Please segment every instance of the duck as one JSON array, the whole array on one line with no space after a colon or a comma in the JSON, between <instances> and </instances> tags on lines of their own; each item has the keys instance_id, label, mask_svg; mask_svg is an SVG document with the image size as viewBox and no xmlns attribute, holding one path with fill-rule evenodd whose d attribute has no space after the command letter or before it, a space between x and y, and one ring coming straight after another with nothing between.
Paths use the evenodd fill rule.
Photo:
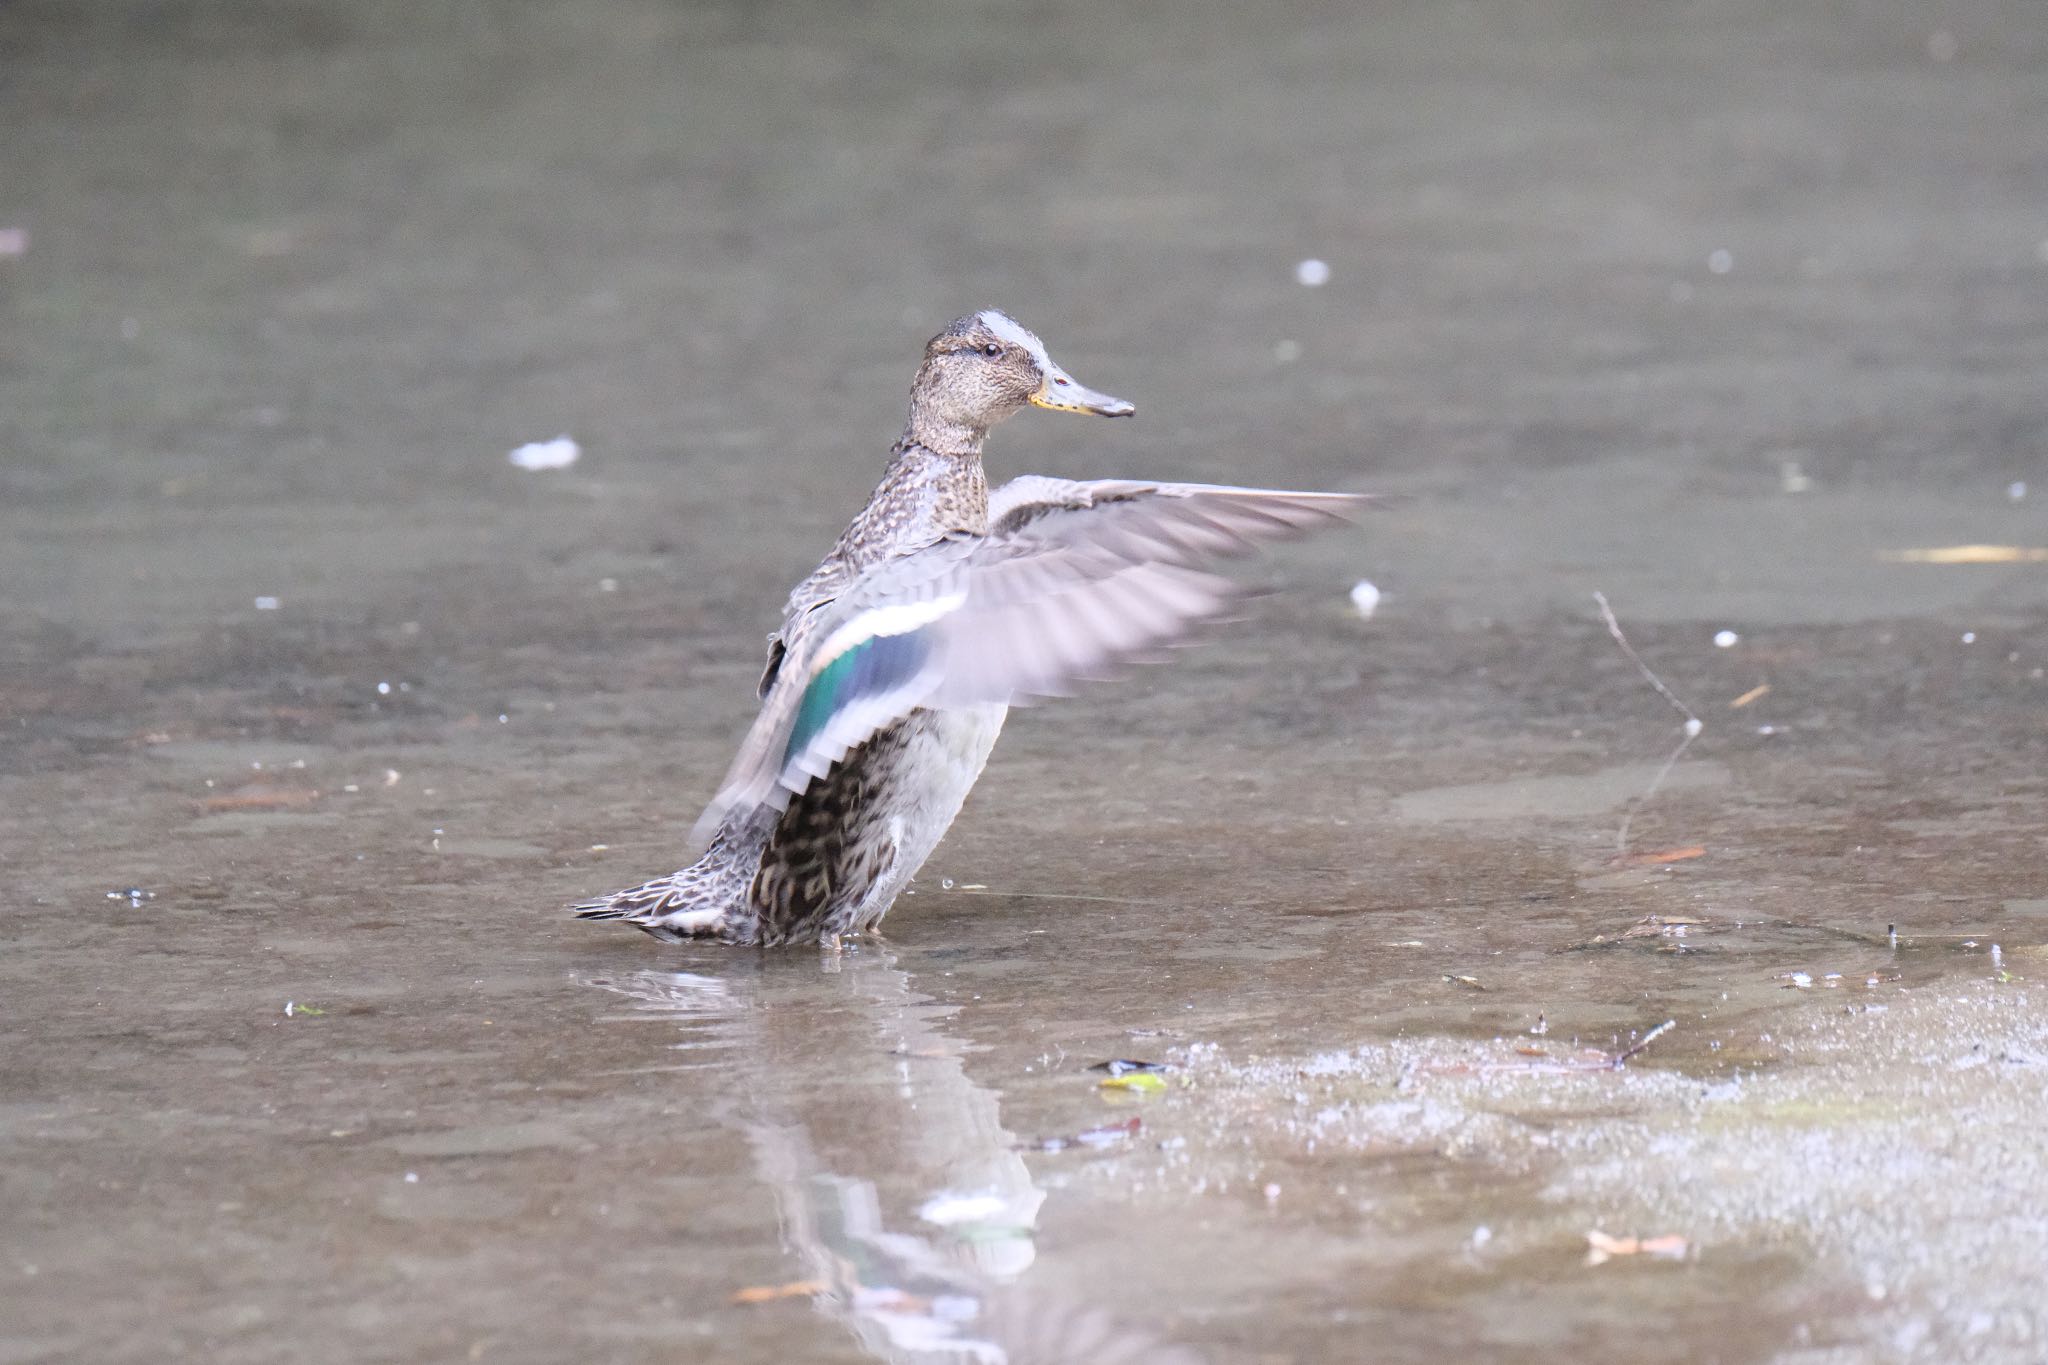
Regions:
<instances>
[{"instance_id":1,"label":"duck","mask_svg":"<svg viewBox=\"0 0 2048 1365\"><path fill-rule=\"evenodd\" d=\"M1027 408L1113 418L1133 416L1134 404L1084 386L1051 359L1042 340L1002 310L984 309L953 321L929 341L911 387L909 417L872 495L818 566L792 590L768 645L758 714L692 834L703 854L677 872L570 907L579 919L628 923L667 943L706 939L732 945L838 944L873 932L945 835L984 768L1011 707L1069 695L1085 682L1111 679L1233 613L1244 591L1207 562L1352 520L1364 495L1127 479L1075 480L1026 474L990 490L982 450L992 427Z\"/></svg>"}]
</instances>

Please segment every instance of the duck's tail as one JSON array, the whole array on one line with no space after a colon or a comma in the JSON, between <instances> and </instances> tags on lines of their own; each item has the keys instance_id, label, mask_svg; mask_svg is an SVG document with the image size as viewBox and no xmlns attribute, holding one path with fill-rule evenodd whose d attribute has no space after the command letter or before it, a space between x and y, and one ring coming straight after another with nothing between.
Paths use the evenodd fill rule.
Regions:
<instances>
[{"instance_id":1,"label":"duck's tail","mask_svg":"<svg viewBox=\"0 0 2048 1365\"><path fill-rule=\"evenodd\" d=\"M662 878L570 906L576 918L626 922L665 942L677 943L692 939L715 939L731 943L750 943L758 936L758 919L750 907L748 893L760 858L757 849L750 858L722 833L697 863Z\"/></svg>"}]
</instances>

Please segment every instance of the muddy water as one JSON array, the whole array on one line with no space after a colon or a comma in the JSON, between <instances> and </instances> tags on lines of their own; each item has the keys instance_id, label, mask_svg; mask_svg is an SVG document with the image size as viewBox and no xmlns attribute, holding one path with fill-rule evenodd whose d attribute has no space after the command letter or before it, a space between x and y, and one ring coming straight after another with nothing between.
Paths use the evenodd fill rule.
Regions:
<instances>
[{"instance_id":1,"label":"muddy water","mask_svg":"<svg viewBox=\"0 0 2048 1365\"><path fill-rule=\"evenodd\" d=\"M1901 561L1911 548L2046 544L2041 16L2024 4L1804 13L1778 6L1159 10L602 5L566 7L12 6L0 13L0 225L29 231L0 288L0 1360L2029 1361L2040 1359L2048 845L2048 568ZM1026 417L998 435L996 471L1170 475L1401 493L1366 523L1252 570L1276 590L1230 637L1127 685L1014 719L982 790L879 941L830 957L676 949L560 916L563 902L665 870L748 714L760 632L874 479L918 344L946 317L993 302L1037 326L1075 375L1138 401L1132 424ZM1589 595L1598 589L1702 732L1660 779L1684 720L1613 643ZM504 451L567 430L586 452L568 472L521 473ZM1106 1091L1094 1062L1166 1062L1163 1090ZM1585 1261L1590 1231L1679 1253ZM1347 600L1361 576L1385 592L1369 622Z\"/></svg>"}]
</instances>

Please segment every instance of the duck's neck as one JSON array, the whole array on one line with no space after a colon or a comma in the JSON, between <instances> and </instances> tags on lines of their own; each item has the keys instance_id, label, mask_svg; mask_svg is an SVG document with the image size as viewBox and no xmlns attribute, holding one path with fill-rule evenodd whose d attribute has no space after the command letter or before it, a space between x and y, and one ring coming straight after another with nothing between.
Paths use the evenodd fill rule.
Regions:
<instances>
[{"instance_id":1,"label":"duck's neck","mask_svg":"<svg viewBox=\"0 0 2048 1365\"><path fill-rule=\"evenodd\" d=\"M934 455L979 459L988 429L967 426L945 417L914 396L904 434L898 443L898 450L916 447Z\"/></svg>"},{"instance_id":2,"label":"duck's neck","mask_svg":"<svg viewBox=\"0 0 2048 1365\"><path fill-rule=\"evenodd\" d=\"M854 561L877 561L932 542L950 533L987 534L988 488L977 441L959 453L945 453L926 446L907 434L895 447L878 487L842 540L842 552Z\"/></svg>"}]
</instances>

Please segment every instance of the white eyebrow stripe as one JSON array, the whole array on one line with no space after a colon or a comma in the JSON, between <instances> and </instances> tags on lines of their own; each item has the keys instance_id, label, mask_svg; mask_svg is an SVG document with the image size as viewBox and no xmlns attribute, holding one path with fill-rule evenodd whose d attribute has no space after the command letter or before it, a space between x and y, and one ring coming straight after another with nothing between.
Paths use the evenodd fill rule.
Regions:
<instances>
[{"instance_id":1,"label":"white eyebrow stripe","mask_svg":"<svg viewBox=\"0 0 2048 1365\"><path fill-rule=\"evenodd\" d=\"M1042 340L1000 310L988 309L978 314L980 322L997 336L1014 345L1022 346L1029 350L1043 370L1050 374L1052 365Z\"/></svg>"}]
</instances>

